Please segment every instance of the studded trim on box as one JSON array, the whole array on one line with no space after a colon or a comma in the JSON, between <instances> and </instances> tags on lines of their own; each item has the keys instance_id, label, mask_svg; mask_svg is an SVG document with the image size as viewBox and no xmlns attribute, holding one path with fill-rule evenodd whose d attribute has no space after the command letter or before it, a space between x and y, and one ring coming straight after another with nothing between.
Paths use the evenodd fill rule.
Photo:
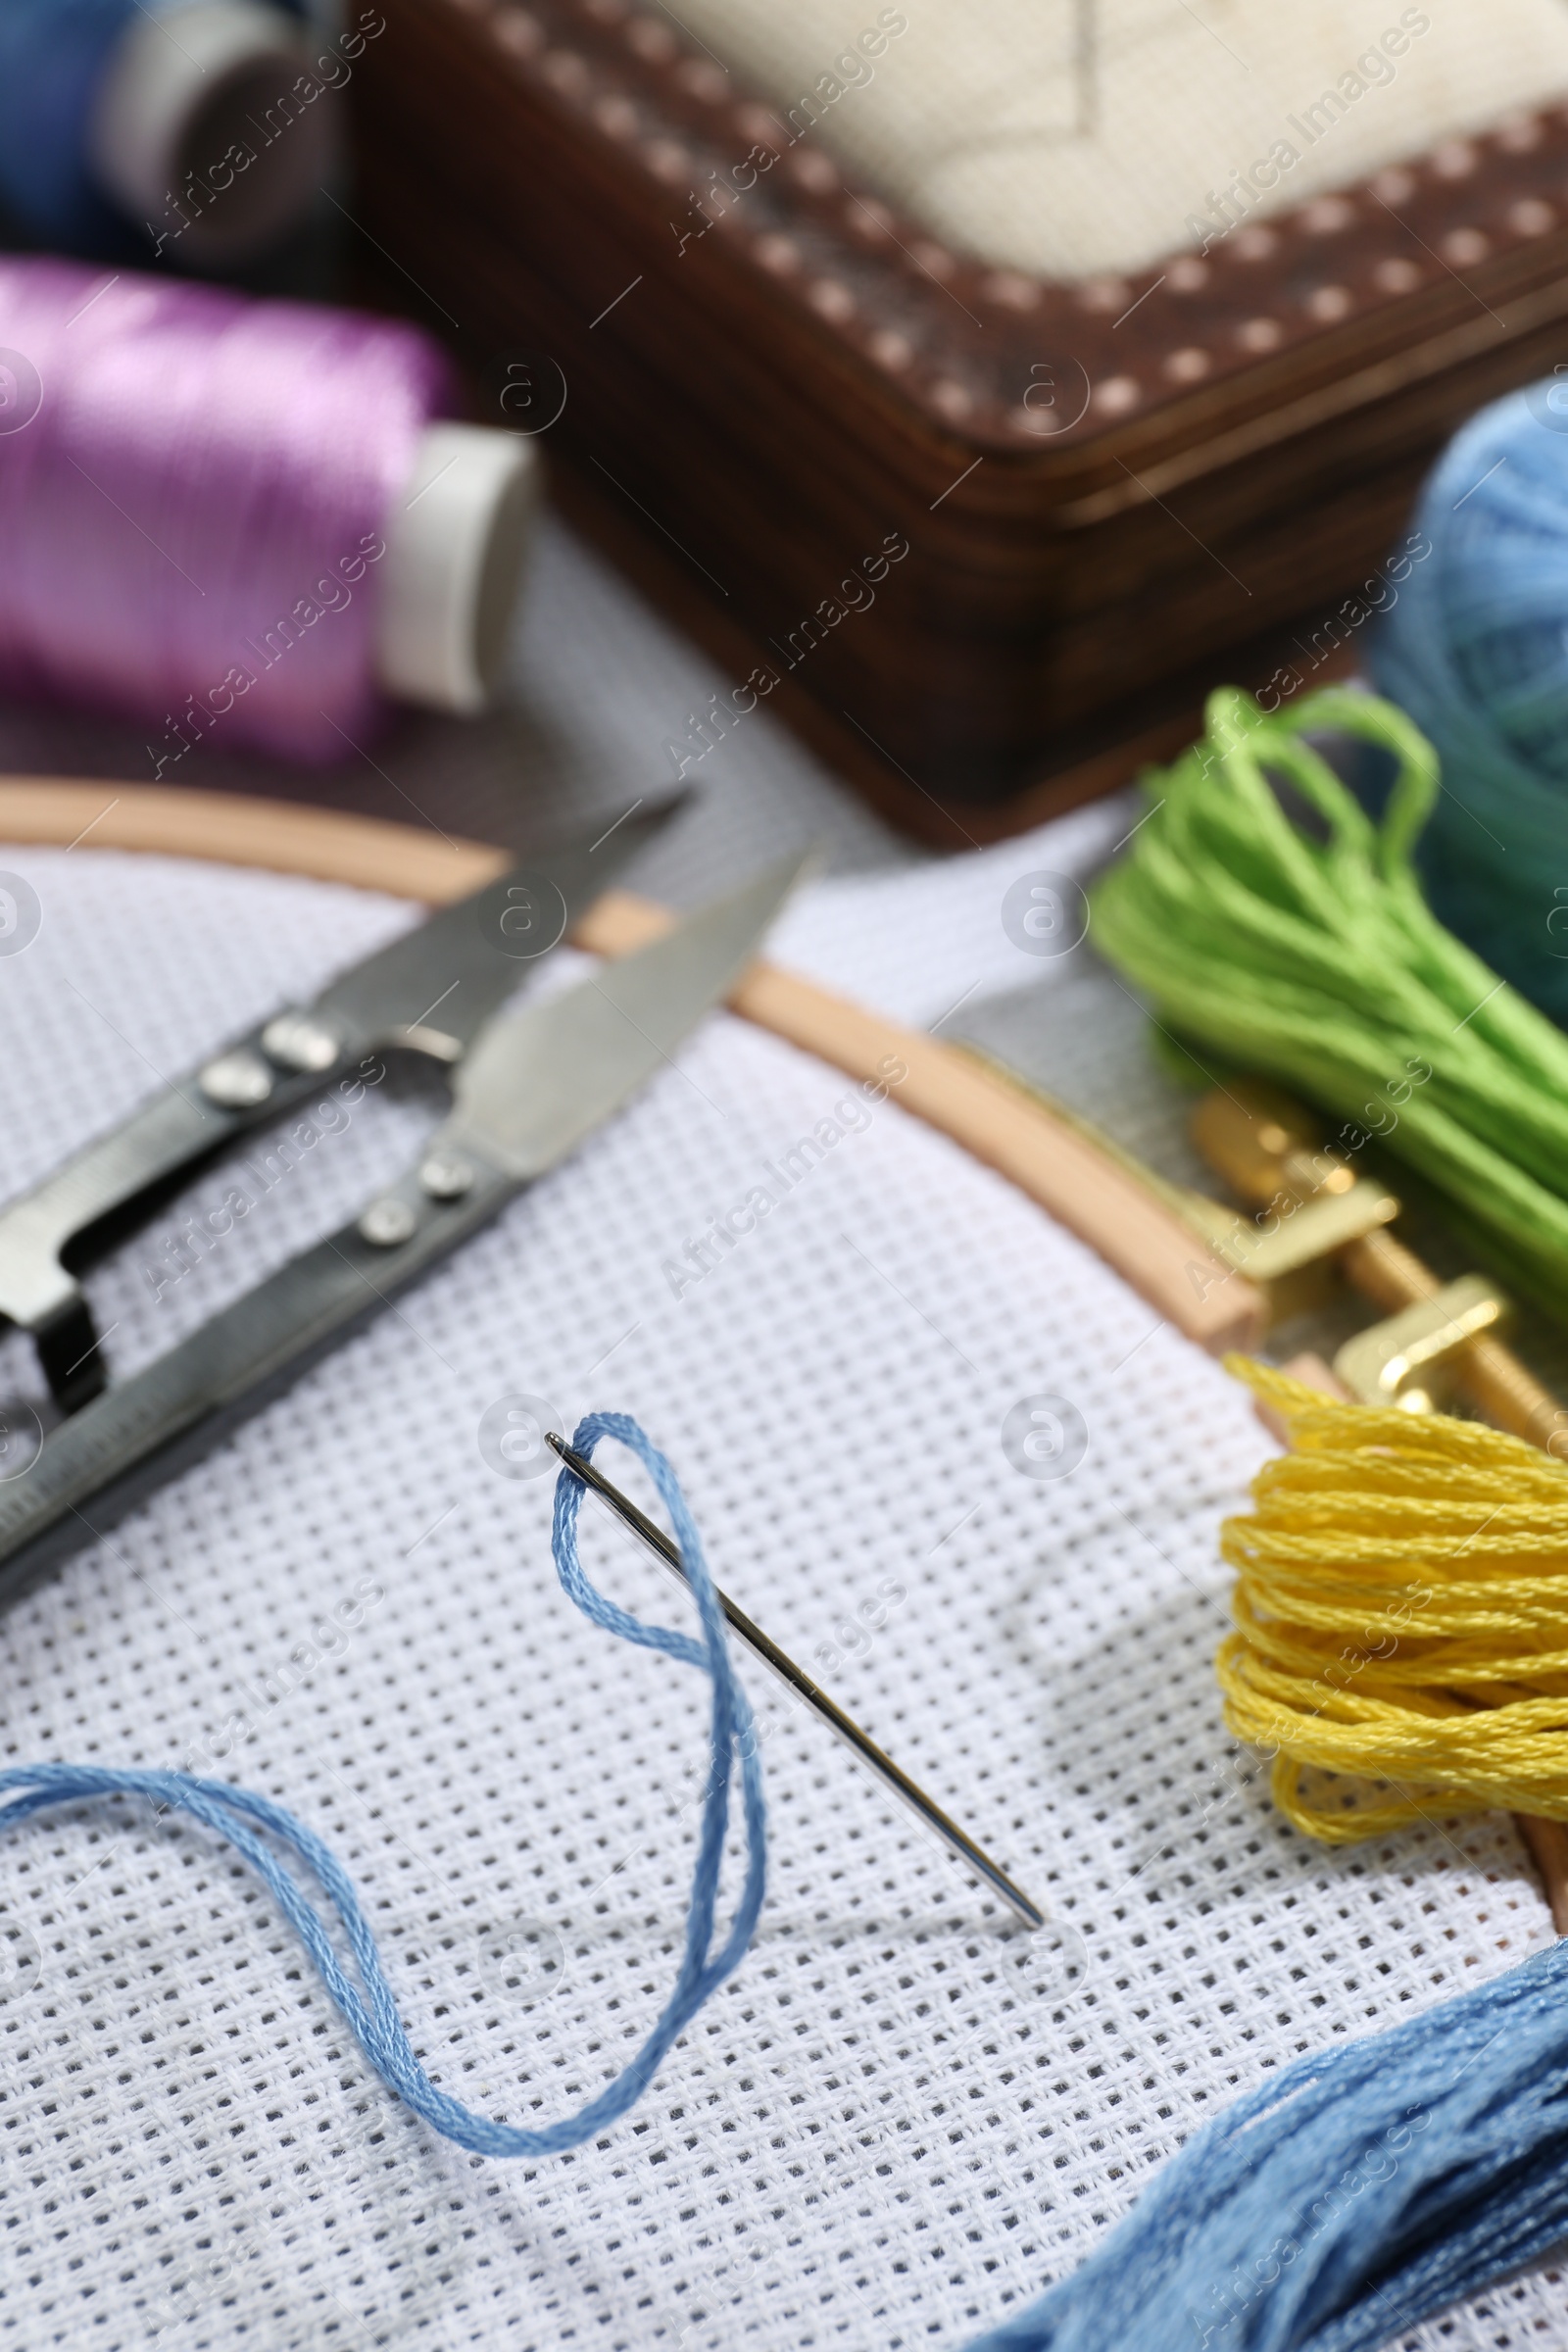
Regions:
<instances>
[{"instance_id":1,"label":"studded trim on box","mask_svg":"<svg viewBox=\"0 0 1568 2352\"><path fill-rule=\"evenodd\" d=\"M1568 106L1519 116L1262 223L1243 223L1201 256L1178 253L1154 270L1068 285L983 266L948 249L868 190L854 184L820 147L797 142L772 108L735 91L734 80L662 15L626 0L450 0L483 29L501 71L517 76L638 165L668 202L672 249L711 235L735 247L775 286L779 300L808 312L942 428L986 445L1024 449L1068 433L1076 443L1200 387L1238 387L1259 365L1346 339L1404 345L1428 331L1433 308L1474 312L1550 260L1568 266Z\"/></svg>"},{"instance_id":2,"label":"studded trim on box","mask_svg":"<svg viewBox=\"0 0 1568 2352\"><path fill-rule=\"evenodd\" d=\"M1355 659L1354 627L1333 617L1397 540L1422 474L1448 434L1480 404L1568 359L1568 109L1546 110L1228 236L1140 276L1067 286L987 269L945 250L744 94L648 0L379 0L389 28L367 50L351 89L369 298L412 310L460 345L489 401L508 356L554 368L558 399L546 447L556 491L574 518L710 652L730 687L650 751L684 778L760 699L899 821L944 845L1004 832L1113 786L1195 732L1204 693L1223 677L1255 689Z\"/></svg>"}]
</instances>

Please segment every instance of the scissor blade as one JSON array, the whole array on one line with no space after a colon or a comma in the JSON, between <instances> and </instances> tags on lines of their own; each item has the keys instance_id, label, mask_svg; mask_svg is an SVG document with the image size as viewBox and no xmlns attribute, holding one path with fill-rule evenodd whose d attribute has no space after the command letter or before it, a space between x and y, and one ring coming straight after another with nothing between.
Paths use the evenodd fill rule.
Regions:
<instances>
[{"instance_id":1,"label":"scissor blade","mask_svg":"<svg viewBox=\"0 0 1568 2352\"><path fill-rule=\"evenodd\" d=\"M724 998L750 959L807 860L792 856L636 954L610 964L559 997L497 1019L477 1038L456 1079L456 1110L437 1140L436 1150L473 1151L518 1179L539 1175L565 1155L671 1056L702 1013Z\"/></svg>"},{"instance_id":2,"label":"scissor blade","mask_svg":"<svg viewBox=\"0 0 1568 2352\"><path fill-rule=\"evenodd\" d=\"M619 821L592 829L517 864L482 890L440 911L329 983L310 1009L359 1048L395 1043L411 1027L423 1026L466 1047L495 1008L514 991L533 960L548 952L682 803L680 796L637 807Z\"/></svg>"}]
</instances>

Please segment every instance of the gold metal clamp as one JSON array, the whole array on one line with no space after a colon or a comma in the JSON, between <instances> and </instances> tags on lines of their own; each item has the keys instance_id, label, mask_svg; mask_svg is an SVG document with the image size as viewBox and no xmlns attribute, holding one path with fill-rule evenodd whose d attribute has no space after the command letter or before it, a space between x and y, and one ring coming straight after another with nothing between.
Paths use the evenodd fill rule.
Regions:
<instances>
[{"instance_id":1,"label":"gold metal clamp","mask_svg":"<svg viewBox=\"0 0 1568 2352\"><path fill-rule=\"evenodd\" d=\"M1324 1147L1310 1114L1288 1095L1264 1081L1243 1080L1205 1094L1192 1117L1192 1138L1208 1164L1250 1205L1272 1212L1272 1223L1261 1227L1193 1196L1194 1219L1221 1259L1246 1274L1269 1298L1276 1319L1322 1302L1337 1271L1386 1311L1387 1317L1342 1345L1331 1367L1338 1386L1359 1400L1422 1411L1442 1409L1457 1393L1487 1421L1559 1456L1568 1451L1568 1413L1500 1339L1513 1313L1505 1295L1473 1273L1446 1284L1387 1229L1401 1211L1397 1196Z\"/></svg>"}]
</instances>

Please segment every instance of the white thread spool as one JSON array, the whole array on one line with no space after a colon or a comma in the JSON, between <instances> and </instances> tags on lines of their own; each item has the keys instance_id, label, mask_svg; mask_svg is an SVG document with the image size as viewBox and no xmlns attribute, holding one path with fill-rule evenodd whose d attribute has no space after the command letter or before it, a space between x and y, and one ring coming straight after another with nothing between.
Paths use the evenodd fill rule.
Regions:
<instances>
[{"instance_id":1,"label":"white thread spool","mask_svg":"<svg viewBox=\"0 0 1568 2352\"><path fill-rule=\"evenodd\" d=\"M472 716L491 705L504 671L511 616L515 604L537 493L539 465L530 441L493 428L443 422L425 429L413 476L383 528L387 546L379 586L376 663L380 683L394 697L437 710Z\"/></svg>"},{"instance_id":2,"label":"white thread spool","mask_svg":"<svg viewBox=\"0 0 1568 2352\"><path fill-rule=\"evenodd\" d=\"M311 64L310 32L300 20L257 0L194 0L170 10L137 10L116 47L96 92L87 137L89 159L104 188L133 217L177 239L180 255L199 265L223 268L262 253L303 220L328 168L333 146L329 90L312 75L318 94L306 100L294 88Z\"/></svg>"}]
</instances>

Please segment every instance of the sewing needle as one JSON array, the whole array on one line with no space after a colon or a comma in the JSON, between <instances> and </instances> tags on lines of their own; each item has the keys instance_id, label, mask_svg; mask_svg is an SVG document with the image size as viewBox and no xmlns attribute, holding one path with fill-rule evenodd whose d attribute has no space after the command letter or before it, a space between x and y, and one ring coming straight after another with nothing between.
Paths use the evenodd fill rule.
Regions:
<instances>
[{"instance_id":1,"label":"sewing needle","mask_svg":"<svg viewBox=\"0 0 1568 2352\"><path fill-rule=\"evenodd\" d=\"M968 1868L1031 1929L1045 1925L1044 1914L959 1827L726 1594L714 1588L728 1626L788 1688L798 1694L881 1782L928 1827L952 1854ZM553 1432L545 1432L548 1444L584 1486L600 1496L622 1523L665 1565L688 1582L677 1544L581 1454Z\"/></svg>"}]
</instances>

